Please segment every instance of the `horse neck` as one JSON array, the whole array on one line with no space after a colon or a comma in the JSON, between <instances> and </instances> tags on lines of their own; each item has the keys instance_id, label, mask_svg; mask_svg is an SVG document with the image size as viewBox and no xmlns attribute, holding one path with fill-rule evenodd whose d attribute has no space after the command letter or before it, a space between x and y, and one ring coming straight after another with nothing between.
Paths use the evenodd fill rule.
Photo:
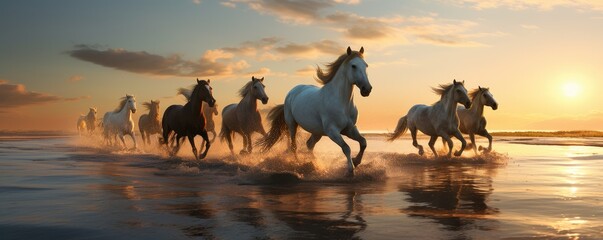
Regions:
<instances>
[{"instance_id":1,"label":"horse neck","mask_svg":"<svg viewBox=\"0 0 603 240\"><path fill-rule=\"evenodd\" d=\"M154 109L156 108L151 108L149 112L149 117L150 117L154 119L159 117L158 113L159 112Z\"/></svg>"},{"instance_id":2,"label":"horse neck","mask_svg":"<svg viewBox=\"0 0 603 240\"><path fill-rule=\"evenodd\" d=\"M345 76L343 73L343 68L340 67L338 71L330 82L326 84L321 90L328 95L333 96L337 99L343 104L348 103L353 101L353 95L352 97L353 90L353 86Z\"/></svg>"},{"instance_id":3,"label":"horse neck","mask_svg":"<svg viewBox=\"0 0 603 240\"><path fill-rule=\"evenodd\" d=\"M202 118L203 114L203 105L201 101L201 97L199 93L198 95L197 93L198 97L195 97L191 96L191 100L185 104L184 108L188 110L187 111L191 112L195 119L196 118Z\"/></svg>"},{"instance_id":4,"label":"horse neck","mask_svg":"<svg viewBox=\"0 0 603 240\"><path fill-rule=\"evenodd\" d=\"M251 92L244 96L239 103L237 108L239 108L247 110L247 109L255 111L257 110L257 99L253 97Z\"/></svg>"},{"instance_id":5,"label":"horse neck","mask_svg":"<svg viewBox=\"0 0 603 240\"><path fill-rule=\"evenodd\" d=\"M454 88L449 89L451 90L447 90L450 92L446 92L442 98L439 103L443 106L444 112L448 118L449 119L455 119L457 115L456 106L457 104L453 97L454 95L452 92Z\"/></svg>"},{"instance_id":6,"label":"horse neck","mask_svg":"<svg viewBox=\"0 0 603 240\"><path fill-rule=\"evenodd\" d=\"M483 96L481 93L472 101L472 104L470 108L469 107L469 112L477 116L482 116L483 114L484 105L481 100Z\"/></svg>"},{"instance_id":7,"label":"horse neck","mask_svg":"<svg viewBox=\"0 0 603 240\"><path fill-rule=\"evenodd\" d=\"M86 117L87 121L94 121L95 119L94 114L91 112L89 112Z\"/></svg>"},{"instance_id":8,"label":"horse neck","mask_svg":"<svg viewBox=\"0 0 603 240\"><path fill-rule=\"evenodd\" d=\"M122 116L126 119L131 119L131 114L132 114L127 105L127 104L115 115Z\"/></svg>"}]
</instances>

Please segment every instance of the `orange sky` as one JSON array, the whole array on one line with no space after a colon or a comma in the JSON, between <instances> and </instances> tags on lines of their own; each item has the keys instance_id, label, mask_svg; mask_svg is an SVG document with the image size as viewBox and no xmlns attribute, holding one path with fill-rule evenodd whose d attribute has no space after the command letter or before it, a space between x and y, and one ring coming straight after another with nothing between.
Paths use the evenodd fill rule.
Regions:
<instances>
[{"instance_id":1,"label":"orange sky","mask_svg":"<svg viewBox=\"0 0 603 240\"><path fill-rule=\"evenodd\" d=\"M128 93L136 96L140 110L135 116L135 121L143 112L141 102L153 99L161 100L161 110L172 104L183 104L183 98L175 95L176 88L189 86L197 78L211 78L215 97L221 107L239 100L235 92L253 76L264 77L270 101L267 107L282 103L287 91L297 84L314 84L312 69L317 65L332 61L349 46L358 50L363 45L373 91L370 97L362 98L356 89L355 100L360 113L359 126L361 131L393 129L397 121L415 103L431 104L439 99L429 88L456 80L465 80L467 88L489 87L499 104L499 110L485 109L489 130L579 130L584 129L603 130L603 97L599 92L603 87L603 31L603 4L598 1L438 1L317 1L303 2L255 1L212 1L145 4L143 13L139 4L78 2L69 4L39 3L38 7L23 3L0 3L0 25L3 32L0 47L0 130L74 130L77 117L93 105L99 108L99 117L114 108L119 98Z\"/></svg>"}]
</instances>

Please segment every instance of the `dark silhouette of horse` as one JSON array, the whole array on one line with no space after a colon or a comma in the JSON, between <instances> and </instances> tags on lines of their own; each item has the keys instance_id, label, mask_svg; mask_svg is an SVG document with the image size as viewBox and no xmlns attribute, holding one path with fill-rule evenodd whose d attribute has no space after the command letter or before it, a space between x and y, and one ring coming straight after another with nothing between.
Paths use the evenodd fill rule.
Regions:
<instances>
[{"instance_id":1,"label":"dark silhouette of horse","mask_svg":"<svg viewBox=\"0 0 603 240\"><path fill-rule=\"evenodd\" d=\"M212 89L209 84L210 80L201 80L197 79L197 83L194 87L192 91L184 91L180 90L179 93L184 95L189 101L184 105L172 105L167 108L163 114L162 123L163 134L162 135L162 143L166 144L169 148L175 142L176 146L168 150L171 155L175 155L178 151L180 147L180 138L188 137L194 155L197 160L204 159L211 145L209 141L207 132L205 128L205 118L202 109L203 108L202 101L207 102L210 107L213 107L215 103L212 93ZM205 149L202 153L198 155L194 142L194 137L199 134L205 141ZM174 136L170 139L173 131ZM202 144L199 150L203 149ZM169 144L170 140L173 143Z\"/></svg>"}]
</instances>

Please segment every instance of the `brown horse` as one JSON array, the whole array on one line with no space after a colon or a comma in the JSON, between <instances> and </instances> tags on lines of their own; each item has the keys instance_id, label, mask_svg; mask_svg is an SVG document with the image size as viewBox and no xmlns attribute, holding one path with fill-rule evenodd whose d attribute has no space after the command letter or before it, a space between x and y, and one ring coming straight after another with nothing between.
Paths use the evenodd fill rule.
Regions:
<instances>
[{"instance_id":1,"label":"brown horse","mask_svg":"<svg viewBox=\"0 0 603 240\"><path fill-rule=\"evenodd\" d=\"M218 115L218 105L216 104L212 107L210 107L207 103L203 102L203 109L204 115L206 118L206 124L205 126L208 133L210 132L214 134L210 142L213 143L217 135L215 128L215 123L213 119L213 115Z\"/></svg>"},{"instance_id":2,"label":"brown horse","mask_svg":"<svg viewBox=\"0 0 603 240\"><path fill-rule=\"evenodd\" d=\"M150 144L151 143L150 139L150 135L155 134L161 134L162 132L161 125L159 117L159 101L155 101L151 100L150 102L144 102L142 105L149 110L149 114L143 114L139 119L139 130L144 144L146 143Z\"/></svg>"},{"instance_id":3,"label":"brown horse","mask_svg":"<svg viewBox=\"0 0 603 240\"><path fill-rule=\"evenodd\" d=\"M215 103L212 93L212 89L209 84L211 80L201 80L197 79L197 83L192 91L189 95L184 92L180 91L189 101L184 105L172 105L167 108L163 114L162 123L163 132L162 137L162 143L170 146L169 142L176 143L176 146L169 151L171 155L175 155L178 151L180 147L180 143L179 138L188 137L194 155L197 160L205 157L211 145L209 141L207 132L205 128L205 118L202 109L203 108L202 101L207 102L211 108ZM202 153L198 155L196 147L194 143L194 137L199 134L205 141L205 149ZM203 149L202 145L199 149Z\"/></svg>"},{"instance_id":4,"label":"brown horse","mask_svg":"<svg viewBox=\"0 0 603 240\"><path fill-rule=\"evenodd\" d=\"M251 135L255 132L257 132L265 136L266 134L262 124L262 120L259 112L257 109L257 100L261 100L263 104L267 104L269 98L268 97L265 92L265 86L263 83L264 78L263 77L259 79L252 76L251 81L246 84L239 90L239 94L242 98L238 104L231 104L225 107L222 112L222 126L220 136L222 140L227 140L231 152L234 154L232 140L233 133L240 133L243 137L244 146L240 153L242 154L251 153L252 151Z\"/></svg>"}]
</instances>

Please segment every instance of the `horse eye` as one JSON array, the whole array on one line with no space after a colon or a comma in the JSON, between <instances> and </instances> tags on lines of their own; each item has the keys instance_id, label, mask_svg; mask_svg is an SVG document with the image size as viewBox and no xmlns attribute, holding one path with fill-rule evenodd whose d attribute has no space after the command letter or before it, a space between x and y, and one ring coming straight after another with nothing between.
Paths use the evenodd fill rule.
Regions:
<instances>
[{"instance_id":1,"label":"horse eye","mask_svg":"<svg viewBox=\"0 0 603 240\"><path fill-rule=\"evenodd\" d=\"M257 86L252 87L255 89L257 89Z\"/></svg>"},{"instance_id":2,"label":"horse eye","mask_svg":"<svg viewBox=\"0 0 603 240\"><path fill-rule=\"evenodd\" d=\"M352 68L355 69L356 69L356 65L352 65Z\"/></svg>"}]
</instances>

